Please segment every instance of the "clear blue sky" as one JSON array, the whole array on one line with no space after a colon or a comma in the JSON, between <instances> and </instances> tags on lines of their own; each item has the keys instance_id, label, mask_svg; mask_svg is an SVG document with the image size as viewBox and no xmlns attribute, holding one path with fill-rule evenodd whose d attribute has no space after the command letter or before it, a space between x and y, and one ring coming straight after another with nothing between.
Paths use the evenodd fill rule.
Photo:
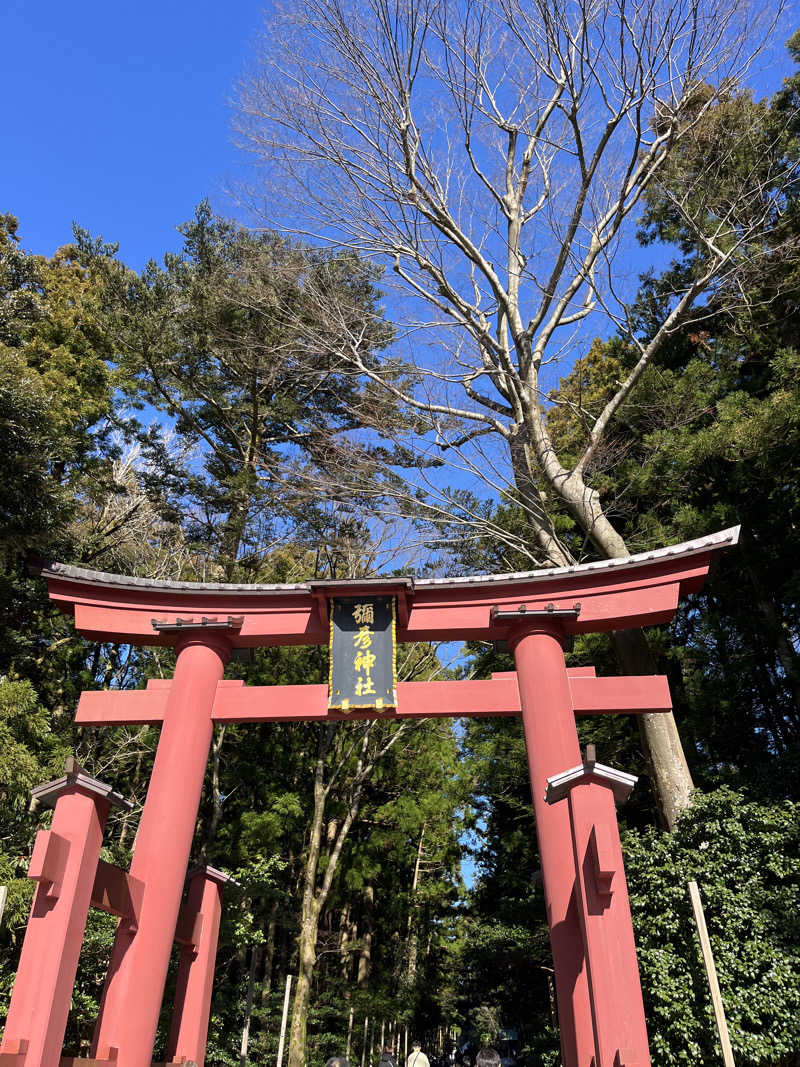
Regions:
<instances>
[{"instance_id":1,"label":"clear blue sky","mask_svg":"<svg viewBox=\"0 0 800 1067\"><path fill-rule=\"evenodd\" d=\"M221 212L235 214L235 207L225 196L226 183L242 165L231 140L229 101L263 23L264 0L137 0L39 0L4 0L1 22L4 42L0 72L0 98L3 102L0 167L0 209L18 215L23 246L46 255L70 239L73 219L96 236L120 243L121 258L135 269L180 243L174 227L191 216L194 205L207 195ZM782 42L793 27L788 24L775 34L771 50L758 64L755 81L762 91L774 91L788 67Z\"/></svg>"},{"instance_id":2,"label":"clear blue sky","mask_svg":"<svg viewBox=\"0 0 800 1067\"><path fill-rule=\"evenodd\" d=\"M263 0L159 0L71 0L5 0L1 21L4 43L0 65L0 98L3 102L0 209L18 216L23 246L47 255L70 239L73 220L106 240L119 241L121 258L134 268L180 244L174 226L191 216L194 205L207 195L217 209L234 211L223 195L226 181L237 168L237 154L231 140L229 101L262 23Z\"/></svg>"}]
</instances>

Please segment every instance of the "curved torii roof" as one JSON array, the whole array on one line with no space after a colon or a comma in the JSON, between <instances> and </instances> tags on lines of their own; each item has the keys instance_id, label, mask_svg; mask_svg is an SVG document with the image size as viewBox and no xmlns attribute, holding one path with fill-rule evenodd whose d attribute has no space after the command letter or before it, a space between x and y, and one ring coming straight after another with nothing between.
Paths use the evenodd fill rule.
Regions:
<instances>
[{"instance_id":1,"label":"curved torii roof","mask_svg":"<svg viewBox=\"0 0 800 1067\"><path fill-rule=\"evenodd\" d=\"M227 630L234 647L328 643L328 597L388 594L398 597L398 640L496 640L507 635L506 612L568 612L561 621L568 633L593 632L669 622L681 596L699 590L708 572L714 552L738 543L739 526L704 537L624 558L524 572L438 578L387 577L280 584L197 583L159 580L113 574L57 563L42 565L33 570L47 580L50 598L65 612L74 615L76 628L89 639L148 645L173 645L182 630L210 627Z\"/></svg>"}]
</instances>

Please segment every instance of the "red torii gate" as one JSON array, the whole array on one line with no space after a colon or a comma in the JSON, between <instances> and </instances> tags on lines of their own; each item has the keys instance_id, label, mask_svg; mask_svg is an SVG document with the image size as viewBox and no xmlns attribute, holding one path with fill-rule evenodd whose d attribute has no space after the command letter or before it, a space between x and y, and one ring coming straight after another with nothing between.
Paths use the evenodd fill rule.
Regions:
<instances>
[{"instance_id":1,"label":"red torii gate","mask_svg":"<svg viewBox=\"0 0 800 1067\"><path fill-rule=\"evenodd\" d=\"M518 574L439 579L384 578L291 585L238 585L155 581L108 574L57 564L41 568L52 599L75 619L76 628L89 639L177 648L174 679L149 683L144 691L82 693L75 721L84 725L163 724L129 874L98 862L102 830L109 804L123 800L77 767L67 768L67 778L40 788L57 807L51 832L40 832L29 873L39 881L0 1053L0 1067L58 1067L77 958L90 903L120 916L90 1060L61 1063L149 1067L173 941L185 947L169 1044L171 1063L203 1062L223 876L209 867L195 873L184 909L181 901L214 722L287 721L444 715L522 715L554 962L564 1067L647 1067L650 1058L615 808L634 785L635 777L580 757L574 714L667 712L672 706L664 677L595 678L593 668L566 669L562 645L571 635L667 623L682 596L701 588L715 551L737 543L738 528L669 548L599 563ZM328 643L330 596L396 596L399 642L455 640L509 641L517 669L485 681L399 683L396 709L329 711L326 685L251 687L221 677L234 648Z\"/></svg>"}]
</instances>

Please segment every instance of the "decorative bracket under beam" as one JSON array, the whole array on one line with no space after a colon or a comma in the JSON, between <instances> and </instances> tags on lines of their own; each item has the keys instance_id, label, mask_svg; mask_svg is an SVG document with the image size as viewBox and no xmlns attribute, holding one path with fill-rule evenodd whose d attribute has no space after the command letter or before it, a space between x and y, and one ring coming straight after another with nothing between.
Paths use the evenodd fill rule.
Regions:
<instances>
[{"instance_id":1,"label":"decorative bracket under beam","mask_svg":"<svg viewBox=\"0 0 800 1067\"><path fill-rule=\"evenodd\" d=\"M193 629L240 631L244 622L244 616L229 616L225 619L202 616L199 621L194 618L178 618L174 621L151 619L152 628L157 632L173 632Z\"/></svg>"},{"instance_id":2,"label":"decorative bracket under beam","mask_svg":"<svg viewBox=\"0 0 800 1067\"><path fill-rule=\"evenodd\" d=\"M577 619L581 610L581 603L576 603L570 608L557 608L552 602L547 604L544 608L533 609L522 603L517 610L503 609L496 605L492 607L490 614L492 621L517 621L528 617L549 618L568 618Z\"/></svg>"}]
</instances>

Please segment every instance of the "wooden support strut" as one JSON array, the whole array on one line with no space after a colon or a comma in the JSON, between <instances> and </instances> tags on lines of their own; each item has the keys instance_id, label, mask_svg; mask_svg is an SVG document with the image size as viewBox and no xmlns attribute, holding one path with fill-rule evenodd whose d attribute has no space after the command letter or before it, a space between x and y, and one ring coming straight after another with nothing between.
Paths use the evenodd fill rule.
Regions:
<instances>
[{"instance_id":1,"label":"wooden support strut","mask_svg":"<svg viewBox=\"0 0 800 1067\"><path fill-rule=\"evenodd\" d=\"M136 929L144 888L144 883L121 869L102 860L98 864L98 868L92 892L91 905L97 909L127 920L132 930ZM190 909L184 904L179 913L174 939L177 944L191 947L199 944L202 932L203 916ZM40 830L40 834L49 832Z\"/></svg>"},{"instance_id":2,"label":"wooden support strut","mask_svg":"<svg viewBox=\"0 0 800 1067\"><path fill-rule=\"evenodd\" d=\"M24 939L0 1053L2 1067L58 1067L83 937L99 860L104 827L110 806L130 807L111 787L89 776L73 757L68 757L63 778L40 785L31 792L36 805L54 807L52 829L37 833L28 875L38 883Z\"/></svg>"},{"instance_id":3,"label":"wooden support strut","mask_svg":"<svg viewBox=\"0 0 800 1067\"><path fill-rule=\"evenodd\" d=\"M546 805L559 807L566 800L573 845L575 903L579 917L588 977L595 1050L591 1062L600 1067L649 1067L650 1061L644 1012L615 807L626 800L637 779L632 775L597 762L594 745L589 745L583 763L548 778L545 799Z\"/></svg>"}]
</instances>

